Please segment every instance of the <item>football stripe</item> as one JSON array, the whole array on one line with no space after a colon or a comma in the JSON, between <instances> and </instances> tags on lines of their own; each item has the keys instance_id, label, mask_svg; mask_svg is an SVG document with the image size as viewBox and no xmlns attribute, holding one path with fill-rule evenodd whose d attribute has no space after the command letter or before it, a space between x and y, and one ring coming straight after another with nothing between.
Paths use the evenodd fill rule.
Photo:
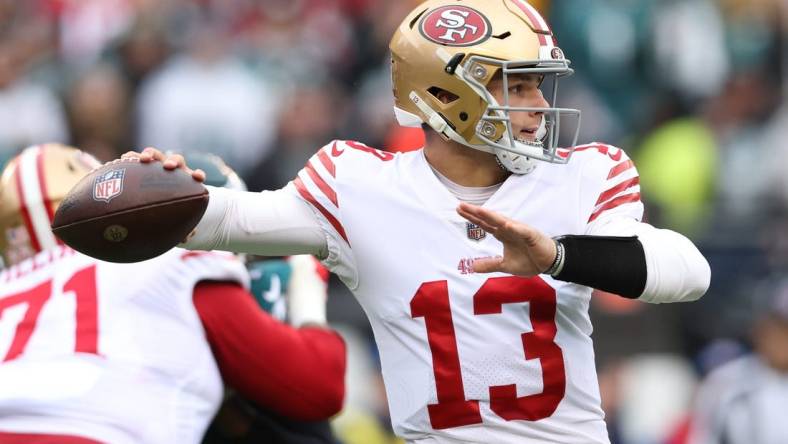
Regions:
<instances>
[{"instance_id":1,"label":"football stripe","mask_svg":"<svg viewBox=\"0 0 788 444\"><path fill-rule=\"evenodd\" d=\"M537 10L527 3L523 2L520 0L512 0L514 4L518 6L527 16L533 29L537 31L550 32L549 28ZM541 46L548 46L548 36L542 33L536 32Z\"/></svg>"},{"instance_id":2,"label":"football stripe","mask_svg":"<svg viewBox=\"0 0 788 444\"><path fill-rule=\"evenodd\" d=\"M329 157L324 150L321 149L317 154L318 158L323 165L332 177L336 177L336 172L335 165ZM334 142L335 146L337 142Z\"/></svg>"},{"instance_id":3,"label":"football stripe","mask_svg":"<svg viewBox=\"0 0 788 444\"><path fill-rule=\"evenodd\" d=\"M618 164L611 169L607 179L610 179L617 176L622 173L634 167L634 163L631 159Z\"/></svg>"},{"instance_id":4,"label":"football stripe","mask_svg":"<svg viewBox=\"0 0 788 444\"><path fill-rule=\"evenodd\" d=\"M337 197L335 192L323 179L315 169L311 161L308 161L306 165L305 169L307 173L323 194L328 197L332 204L338 208L339 208Z\"/></svg>"},{"instance_id":5,"label":"football stripe","mask_svg":"<svg viewBox=\"0 0 788 444\"><path fill-rule=\"evenodd\" d=\"M624 204L638 202L640 199L640 192L635 192L637 193L628 194L620 196L614 199L609 201L602 206L593 213L589 218L588 223L590 223L600 216L603 212L617 207Z\"/></svg>"},{"instance_id":6,"label":"football stripe","mask_svg":"<svg viewBox=\"0 0 788 444\"><path fill-rule=\"evenodd\" d=\"M639 178L640 177L636 176L617 185L601 193L595 205L599 205L625 190L629 188L634 186L639 185Z\"/></svg>"},{"instance_id":7,"label":"football stripe","mask_svg":"<svg viewBox=\"0 0 788 444\"><path fill-rule=\"evenodd\" d=\"M343 239L349 244L349 242L343 227L339 221L322 205L316 199L307 189L300 177L296 177L293 182L297 190L302 197L314 207L323 214L323 215L329 222Z\"/></svg>"}]
</instances>

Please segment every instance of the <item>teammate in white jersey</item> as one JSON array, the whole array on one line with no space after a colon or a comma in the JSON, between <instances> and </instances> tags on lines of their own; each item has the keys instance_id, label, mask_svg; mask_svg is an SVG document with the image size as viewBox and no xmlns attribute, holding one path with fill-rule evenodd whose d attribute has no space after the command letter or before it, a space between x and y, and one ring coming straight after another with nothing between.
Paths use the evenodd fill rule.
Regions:
<instances>
[{"instance_id":1,"label":"teammate in white jersey","mask_svg":"<svg viewBox=\"0 0 788 444\"><path fill-rule=\"evenodd\" d=\"M556 443L608 443L595 370L588 306L592 287L653 303L697 300L708 289L710 266L691 242L681 234L644 224L637 170L622 149L598 143L575 146L580 111L556 107L557 81L572 72L543 17L523 0L430 0L417 7L402 23L391 42L393 91L399 122L432 128L422 151L394 155L351 141L333 141L320 150L292 182L278 192L238 193L212 188L209 208L186 247L270 254L313 253L352 290L369 317L378 347L394 431L409 442ZM145 161L162 160L166 169L187 168L182 159L148 147L142 154L126 153ZM560 134L569 127L570 143L559 144ZM191 171L197 181L203 174Z\"/></svg>"},{"instance_id":2,"label":"teammate in white jersey","mask_svg":"<svg viewBox=\"0 0 788 444\"><path fill-rule=\"evenodd\" d=\"M249 277L244 265L234 254L193 252L177 248L155 259L137 264L114 264L95 260L61 245L48 229L55 209L70 188L99 163L77 149L57 145L29 147L7 165L0 182L0 249L8 268L0 272L0 443L144 443L148 444L199 443L223 398L223 380L248 398L276 413L305 420L326 419L341 410L344 388L345 347L337 333L318 325L296 329L277 321L261 310L247 290ZM320 322L319 317L301 316L302 324Z\"/></svg>"}]
</instances>

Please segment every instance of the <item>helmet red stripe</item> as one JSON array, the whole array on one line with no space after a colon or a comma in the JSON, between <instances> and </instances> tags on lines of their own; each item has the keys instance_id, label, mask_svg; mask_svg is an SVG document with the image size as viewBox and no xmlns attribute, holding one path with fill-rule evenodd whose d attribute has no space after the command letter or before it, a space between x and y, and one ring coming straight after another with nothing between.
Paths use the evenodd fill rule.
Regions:
<instances>
[{"instance_id":1,"label":"helmet red stripe","mask_svg":"<svg viewBox=\"0 0 788 444\"><path fill-rule=\"evenodd\" d=\"M42 251L39 240L34 229L32 219L30 215L23 187L21 161L21 157L17 159L15 167L17 169L15 177L16 177L16 185L17 195L19 200L21 213L30 239L31 245L36 252Z\"/></svg>"},{"instance_id":2,"label":"helmet red stripe","mask_svg":"<svg viewBox=\"0 0 788 444\"><path fill-rule=\"evenodd\" d=\"M551 32L549 28L545 29L544 30L539 19L536 15L538 13L529 5L524 3L520 0L512 0L514 4L520 8L527 16L532 28L537 31L547 32ZM548 43L548 35L538 32L537 33L538 38L541 46L546 46Z\"/></svg>"},{"instance_id":3,"label":"helmet red stripe","mask_svg":"<svg viewBox=\"0 0 788 444\"><path fill-rule=\"evenodd\" d=\"M53 203L46 186L44 166L44 150L39 150L36 159L36 166L40 191L42 198L42 204L44 205L50 225L51 225L54 219L54 212ZM56 242L60 245L64 245L60 239L56 238Z\"/></svg>"}]
</instances>

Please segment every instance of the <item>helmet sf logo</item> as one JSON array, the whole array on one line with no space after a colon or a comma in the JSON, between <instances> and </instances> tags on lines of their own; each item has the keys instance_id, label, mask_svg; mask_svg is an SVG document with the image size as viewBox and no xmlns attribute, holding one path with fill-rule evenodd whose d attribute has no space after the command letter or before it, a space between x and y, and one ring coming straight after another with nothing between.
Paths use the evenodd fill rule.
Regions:
<instances>
[{"instance_id":1,"label":"helmet sf logo","mask_svg":"<svg viewBox=\"0 0 788 444\"><path fill-rule=\"evenodd\" d=\"M471 46L487 40L491 34L491 26L489 20L479 12L471 8L463 6L443 6L425 14L420 23L421 34L430 41L447 46Z\"/></svg>"}]
</instances>

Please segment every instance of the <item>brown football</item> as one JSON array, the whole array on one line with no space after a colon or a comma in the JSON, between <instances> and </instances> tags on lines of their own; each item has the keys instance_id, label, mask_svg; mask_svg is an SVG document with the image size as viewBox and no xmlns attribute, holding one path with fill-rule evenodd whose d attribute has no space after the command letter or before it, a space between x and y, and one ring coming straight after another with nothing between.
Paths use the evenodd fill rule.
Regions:
<instances>
[{"instance_id":1,"label":"brown football","mask_svg":"<svg viewBox=\"0 0 788 444\"><path fill-rule=\"evenodd\" d=\"M124 263L143 261L157 256L169 250L185 239L202 217L208 204L208 193L206 188L182 170L168 171L159 162L141 163L136 159L124 159L109 163L91 172L72 188L56 210L52 226L54 234L69 246L80 252L101 260Z\"/></svg>"}]
</instances>

